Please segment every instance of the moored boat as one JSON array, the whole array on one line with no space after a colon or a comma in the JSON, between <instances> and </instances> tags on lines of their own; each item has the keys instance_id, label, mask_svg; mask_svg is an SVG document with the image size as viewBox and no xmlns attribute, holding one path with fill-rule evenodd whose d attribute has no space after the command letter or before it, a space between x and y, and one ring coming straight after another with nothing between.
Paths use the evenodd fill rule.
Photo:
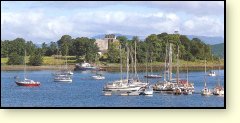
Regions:
<instances>
[{"instance_id":1,"label":"moored boat","mask_svg":"<svg viewBox=\"0 0 240 123\"><path fill-rule=\"evenodd\" d=\"M77 64L76 63L74 70L79 70L83 71L90 70L97 70L97 67L93 66L89 63L83 62L85 63Z\"/></svg>"},{"instance_id":2,"label":"moored boat","mask_svg":"<svg viewBox=\"0 0 240 123\"><path fill-rule=\"evenodd\" d=\"M16 80L15 83L19 86L28 86L29 87L40 86L40 82L29 79L26 78L26 51L25 49L24 63L24 80L22 81ZM17 80L17 77L13 77L16 78Z\"/></svg>"},{"instance_id":3,"label":"moored boat","mask_svg":"<svg viewBox=\"0 0 240 123\"><path fill-rule=\"evenodd\" d=\"M35 81L28 79L25 78L23 81L16 81L15 83L19 86L30 86L28 87L39 86L40 84L40 82Z\"/></svg>"}]
</instances>

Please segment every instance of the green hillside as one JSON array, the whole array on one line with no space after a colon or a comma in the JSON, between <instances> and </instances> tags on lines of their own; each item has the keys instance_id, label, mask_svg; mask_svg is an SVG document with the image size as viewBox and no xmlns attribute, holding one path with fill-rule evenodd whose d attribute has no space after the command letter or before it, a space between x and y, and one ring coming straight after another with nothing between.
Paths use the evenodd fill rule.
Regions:
<instances>
[{"instance_id":1,"label":"green hillside","mask_svg":"<svg viewBox=\"0 0 240 123\"><path fill-rule=\"evenodd\" d=\"M220 43L220 44L211 45L212 51L213 54L218 57L224 58L224 43Z\"/></svg>"}]
</instances>

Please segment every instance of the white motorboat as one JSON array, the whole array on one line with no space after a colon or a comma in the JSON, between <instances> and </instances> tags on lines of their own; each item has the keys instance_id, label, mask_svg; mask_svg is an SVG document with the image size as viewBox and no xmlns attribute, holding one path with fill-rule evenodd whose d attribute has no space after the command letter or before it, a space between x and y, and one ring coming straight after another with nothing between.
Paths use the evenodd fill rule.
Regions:
<instances>
[{"instance_id":1,"label":"white motorboat","mask_svg":"<svg viewBox=\"0 0 240 123\"><path fill-rule=\"evenodd\" d=\"M102 80L106 78L100 74L101 75L98 75L92 76L93 79L98 80Z\"/></svg>"},{"instance_id":2,"label":"white motorboat","mask_svg":"<svg viewBox=\"0 0 240 123\"><path fill-rule=\"evenodd\" d=\"M209 71L211 72L207 75L212 76L216 76L216 72L212 71Z\"/></svg>"},{"instance_id":3,"label":"white motorboat","mask_svg":"<svg viewBox=\"0 0 240 123\"><path fill-rule=\"evenodd\" d=\"M83 71L90 70L97 70L97 67L91 65L90 63L84 62L85 63L77 64L75 65L75 69L73 70L79 70Z\"/></svg>"},{"instance_id":4,"label":"white motorboat","mask_svg":"<svg viewBox=\"0 0 240 123\"><path fill-rule=\"evenodd\" d=\"M143 92L144 95L153 95L153 87L152 86L148 86Z\"/></svg>"}]
</instances>

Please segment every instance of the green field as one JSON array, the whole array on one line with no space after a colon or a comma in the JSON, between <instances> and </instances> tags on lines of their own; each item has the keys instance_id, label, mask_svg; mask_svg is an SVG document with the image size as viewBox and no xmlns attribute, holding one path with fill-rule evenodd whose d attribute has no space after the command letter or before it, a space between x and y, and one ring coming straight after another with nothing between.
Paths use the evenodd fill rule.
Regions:
<instances>
[{"instance_id":1,"label":"green field","mask_svg":"<svg viewBox=\"0 0 240 123\"><path fill-rule=\"evenodd\" d=\"M64 57L44 56L43 59L43 65L56 65L65 64L65 57ZM182 66L186 66L188 63L188 66L204 66L204 60L197 60L193 62L189 61L189 62L183 60L179 60L179 65ZM100 63L101 66L118 67L119 65L119 63L109 63L103 62L105 63ZM67 56L68 62L68 64L75 64L77 63L75 59L75 56ZM209 61L207 62L207 66L211 65L218 66L216 65L223 65L224 63L223 59L220 64L219 63L218 61L212 61L214 62ZM154 62L153 61L152 66L161 66L159 65L163 66L164 64L164 62ZM1 64L6 64L8 60L8 58L1 58ZM137 63L137 66L139 66L143 67L147 64L145 63ZM173 65L176 65L176 62L174 62ZM27 58L27 64L28 62L28 56ZM152 63L149 63L149 67L151 64ZM125 61L123 64L125 65Z\"/></svg>"},{"instance_id":2,"label":"green field","mask_svg":"<svg viewBox=\"0 0 240 123\"><path fill-rule=\"evenodd\" d=\"M65 57L62 57L58 58L53 56L49 56L48 58L48 56L44 56L43 59L43 65L54 65L65 64ZM76 63L75 56L67 56L68 60L69 65L70 64L74 64ZM1 64L6 64L8 60L8 58L1 58ZM28 60L29 56L27 56L26 59L27 59L26 61L28 64Z\"/></svg>"}]
</instances>

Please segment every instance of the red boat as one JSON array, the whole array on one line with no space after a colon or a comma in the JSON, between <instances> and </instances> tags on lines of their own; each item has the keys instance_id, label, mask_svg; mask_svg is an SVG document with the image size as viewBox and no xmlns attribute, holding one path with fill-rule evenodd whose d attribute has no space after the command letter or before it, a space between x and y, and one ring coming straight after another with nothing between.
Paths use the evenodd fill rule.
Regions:
<instances>
[{"instance_id":1,"label":"red boat","mask_svg":"<svg viewBox=\"0 0 240 123\"><path fill-rule=\"evenodd\" d=\"M24 62L25 63L24 70L24 80L22 81L18 81L16 80L15 83L19 86L30 86L28 87L39 86L40 84L40 82L32 81L34 80L28 79L26 77L26 51L25 49L25 53ZM17 79L17 76L16 76L13 78Z\"/></svg>"},{"instance_id":2,"label":"red boat","mask_svg":"<svg viewBox=\"0 0 240 123\"><path fill-rule=\"evenodd\" d=\"M40 84L40 82L36 82L32 80L28 79L24 79L24 81L16 81L15 83L19 86L29 86L27 87L39 86Z\"/></svg>"}]
</instances>

